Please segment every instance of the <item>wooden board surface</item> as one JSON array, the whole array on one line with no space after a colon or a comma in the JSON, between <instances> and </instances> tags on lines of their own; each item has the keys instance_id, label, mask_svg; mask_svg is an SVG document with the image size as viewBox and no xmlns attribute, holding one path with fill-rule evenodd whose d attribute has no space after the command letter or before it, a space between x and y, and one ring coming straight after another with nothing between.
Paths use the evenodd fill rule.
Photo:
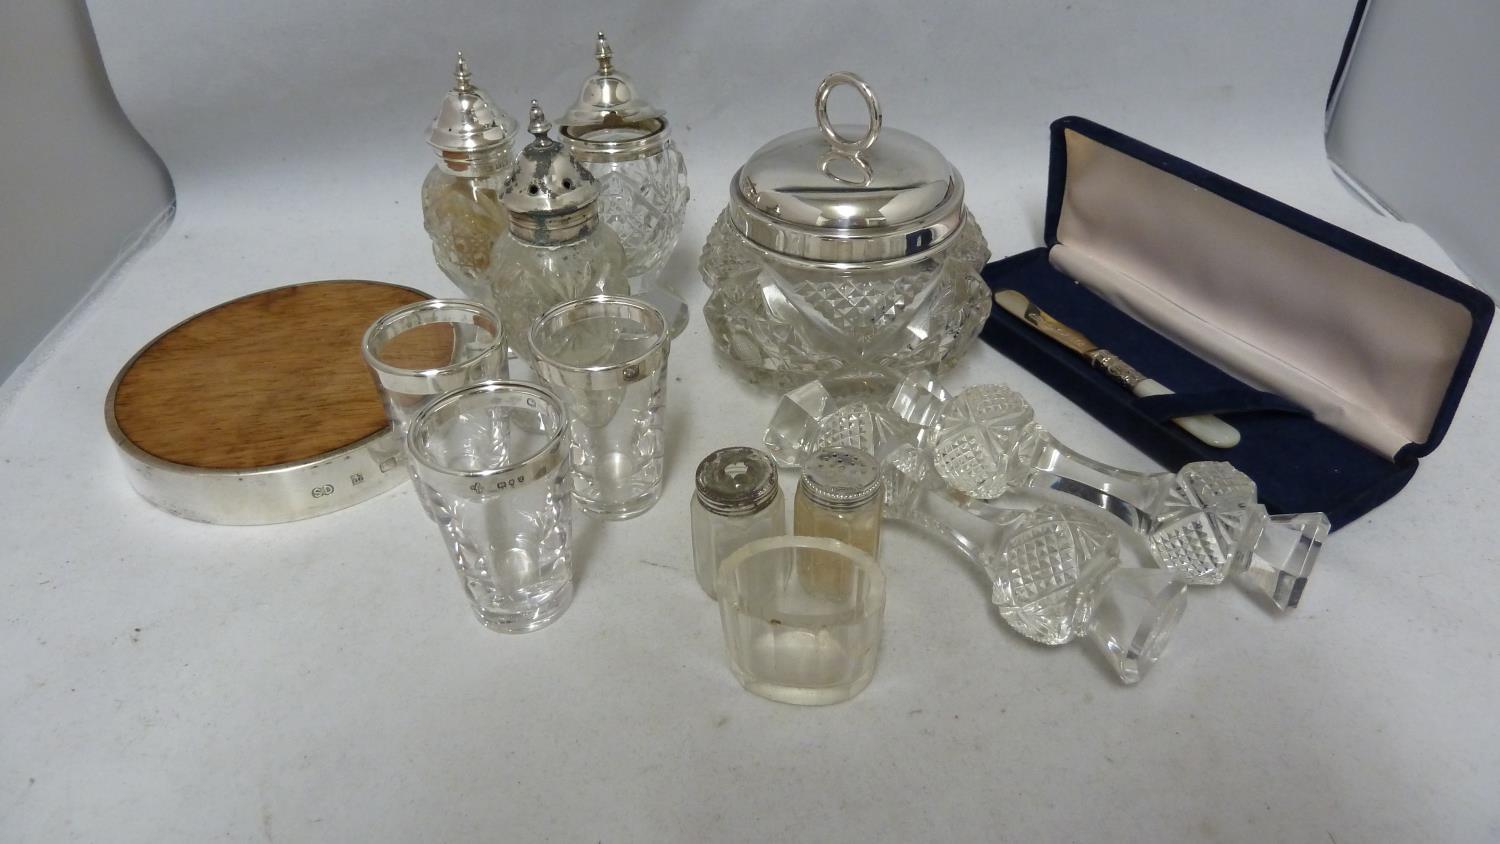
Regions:
<instances>
[{"instance_id":1,"label":"wooden board surface","mask_svg":"<svg viewBox=\"0 0 1500 844\"><path fill-rule=\"evenodd\" d=\"M153 341L128 366L117 387L113 406L117 425L126 438L146 452L173 463L213 469L249 469L308 459L344 448L382 430L388 424L379 396L362 358L360 344L364 331L379 316L397 307L429 297L410 288L365 281L323 281L278 288L231 301L196 316Z\"/></svg>"}]
</instances>

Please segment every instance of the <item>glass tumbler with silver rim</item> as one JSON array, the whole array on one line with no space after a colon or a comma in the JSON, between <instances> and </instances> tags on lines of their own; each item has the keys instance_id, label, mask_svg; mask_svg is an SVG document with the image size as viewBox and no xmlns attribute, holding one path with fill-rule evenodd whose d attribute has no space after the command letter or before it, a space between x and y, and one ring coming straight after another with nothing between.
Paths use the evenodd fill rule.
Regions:
<instances>
[{"instance_id":1,"label":"glass tumbler with silver rim","mask_svg":"<svg viewBox=\"0 0 1500 844\"><path fill-rule=\"evenodd\" d=\"M397 308L374 321L361 339L363 356L379 392L388 418L398 438L388 458L394 460L399 458L400 440L418 412L441 394L482 381L509 378L505 337L497 314L479 303L452 299L432 299ZM412 470L419 500L430 517L435 517L431 499Z\"/></svg>"},{"instance_id":2,"label":"glass tumbler with silver rim","mask_svg":"<svg viewBox=\"0 0 1500 844\"><path fill-rule=\"evenodd\" d=\"M485 277L495 240L507 228L507 215L498 199L504 177L510 163L511 145L517 130L517 120L491 102L485 92L472 84L467 64L460 51L454 74L455 86L447 93L428 131L427 141L439 157L424 181L421 193L423 219L439 269L468 297L483 297L487 287Z\"/></svg>"},{"instance_id":3,"label":"glass tumbler with silver rim","mask_svg":"<svg viewBox=\"0 0 1500 844\"><path fill-rule=\"evenodd\" d=\"M528 129L535 139L522 149L505 180L501 200L508 214L508 228L495 242L487 277L487 300L501 316L514 352L529 364L535 362L527 336L533 322L553 305L597 294L629 295L630 289L625 270L625 253L617 235L599 220L598 181L550 134L551 126L536 100L532 101Z\"/></svg>"},{"instance_id":4,"label":"glass tumbler with silver rim","mask_svg":"<svg viewBox=\"0 0 1500 844\"><path fill-rule=\"evenodd\" d=\"M990 254L978 226L966 208L962 176L935 147L913 134L883 127L881 108L871 87L855 74L839 71L822 80L815 102L817 126L784 135L762 146L732 177L728 205L711 229L700 259L700 273L711 290L703 315L716 346L752 380L784 388L836 372L940 370L954 363L972 344L990 311L990 292L978 273ZM865 100L869 126L834 125L826 109L829 94L842 84L854 87Z\"/></svg>"},{"instance_id":5,"label":"glass tumbler with silver rim","mask_svg":"<svg viewBox=\"0 0 1500 844\"><path fill-rule=\"evenodd\" d=\"M780 493L777 467L768 454L750 447L728 447L712 452L700 462L695 475L695 491L690 508L695 571L699 584L710 598L716 597L714 583L719 565L734 551L751 541L786 534L785 506Z\"/></svg>"},{"instance_id":6,"label":"glass tumbler with silver rim","mask_svg":"<svg viewBox=\"0 0 1500 844\"><path fill-rule=\"evenodd\" d=\"M625 250L628 274L636 295L651 301L669 320L675 338L687 322L687 305L660 281L660 273L678 239L690 194L684 160L671 136L666 113L654 103L637 82L615 66L610 45L601 31L596 42L597 71L586 79L576 101L560 121L559 134L573 156L590 170L600 185L600 217L620 238Z\"/></svg>"},{"instance_id":7,"label":"glass tumbler with silver rim","mask_svg":"<svg viewBox=\"0 0 1500 844\"><path fill-rule=\"evenodd\" d=\"M533 631L555 620L569 605L573 592L567 417L558 397L541 386L511 381L487 381L454 391L426 406L411 422L406 439L407 454L419 478L432 495L438 523L475 615L490 630L512 633Z\"/></svg>"},{"instance_id":8,"label":"glass tumbler with silver rim","mask_svg":"<svg viewBox=\"0 0 1500 844\"><path fill-rule=\"evenodd\" d=\"M574 494L581 508L603 518L617 520L632 518L651 508L660 497L664 474L664 423L669 337L664 317L652 306L635 298L595 296L557 305L537 319L529 331L537 374L560 394L571 420Z\"/></svg>"}]
</instances>

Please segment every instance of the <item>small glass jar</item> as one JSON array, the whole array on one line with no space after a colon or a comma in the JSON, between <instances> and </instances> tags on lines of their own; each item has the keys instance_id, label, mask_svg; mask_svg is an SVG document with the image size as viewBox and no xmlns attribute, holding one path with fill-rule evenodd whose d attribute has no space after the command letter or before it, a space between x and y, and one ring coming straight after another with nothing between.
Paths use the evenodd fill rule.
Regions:
<instances>
[{"instance_id":1,"label":"small glass jar","mask_svg":"<svg viewBox=\"0 0 1500 844\"><path fill-rule=\"evenodd\" d=\"M597 71L583 83L578 99L560 121L559 135L572 154L587 166L600 183L600 217L620 236L627 256L627 271L639 295L652 289L681 232L689 194L684 159L671 138L666 113L652 102L640 85L614 65L612 50L602 31L596 41Z\"/></svg>"},{"instance_id":2,"label":"small glass jar","mask_svg":"<svg viewBox=\"0 0 1500 844\"><path fill-rule=\"evenodd\" d=\"M695 570L699 584L710 598L716 598L715 581L720 563L736 550L755 539L786 535L785 508L780 494L777 469L768 454L750 447L729 447L712 452L698 465L695 481L695 493L690 507Z\"/></svg>"},{"instance_id":3,"label":"small glass jar","mask_svg":"<svg viewBox=\"0 0 1500 844\"><path fill-rule=\"evenodd\" d=\"M486 288L485 276L495 240L507 229L507 216L499 200L501 185L510 161L511 146L518 124L512 116L493 105L484 92L471 83L468 68L460 52L455 70L455 86L445 97L426 139L439 158L423 182L421 193L423 219L438 266L468 298L481 298Z\"/></svg>"},{"instance_id":4,"label":"small glass jar","mask_svg":"<svg viewBox=\"0 0 1500 844\"><path fill-rule=\"evenodd\" d=\"M795 498L793 531L795 535L838 540L866 552L877 561L883 505L883 487L878 464L869 454L858 450L838 448L819 451L805 465ZM830 558L819 562L817 552L810 552L810 560L800 570L804 588L811 594L830 594L847 590L847 580L853 573L846 561Z\"/></svg>"},{"instance_id":5,"label":"small glass jar","mask_svg":"<svg viewBox=\"0 0 1500 844\"><path fill-rule=\"evenodd\" d=\"M547 310L561 303L601 294L630 296L630 287L625 271L626 257L617 235L599 219L597 180L550 133L551 127L536 100L532 100L528 130L535 139L522 150L506 178L500 200L508 214L508 228L495 243L487 274L487 302L500 314L514 352L532 366L536 361L528 339L532 323Z\"/></svg>"}]
</instances>

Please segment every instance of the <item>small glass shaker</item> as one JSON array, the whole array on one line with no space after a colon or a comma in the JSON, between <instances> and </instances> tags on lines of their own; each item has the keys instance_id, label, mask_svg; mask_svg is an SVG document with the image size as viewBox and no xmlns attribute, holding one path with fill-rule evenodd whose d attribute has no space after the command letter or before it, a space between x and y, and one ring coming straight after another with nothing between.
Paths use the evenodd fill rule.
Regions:
<instances>
[{"instance_id":1,"label":"small glass shaker","mask_svg":"<svg viewBox=\"0 0 1500 844\"><path fill-rule=\"evenodd\" d=\"M879 465L871 455L855 449L835 448L817 452L805 465L795 498L793 534L838 540L866 552L877 561L884 495ZM810 551L808 560L799 570L805 590L815 594L831 594L848 590L847 579L854 574L845 560L833 557L821 561L816 551Z\"/></svg>"},{"instance_id":2,"label":"small glass shaker","mask_svg":"<svg viewBox=\"0 0 1500 844\"><path fill-rule=\"evenodd\" d=\"M674 323L673 336L677 336L688 317L685 303L656 282L678 239L690 194L684 160L671 137L666 113L651 100L640 85L614 65L612 50L602 31L596 41L597 70L584 81L577 99L560 121L559 134L573 156L587 167L600 183L600 216L622 239L627 259L626 271L637 295L652 301Z\"/></svg>"},{"instance_id":3,"label":"small glass shaker","mask_svg":"<svg viewBox=\"0 0 1500 844\"><path fill-rule=\"evenodd\" d=\"M551 127L537 101L531 100L528 130L535 139L522 149L505 180L500 199L508 215L508 227L495 243L487 275L486 301L500 314L514 353L534 367L535 357L528 339L532 322L555 305L599 294L630 295L624 250L617 235L599 219L597 180L550 134Z\"/></svg>"},{"instance_id":4,"label":"small glass shaker","mask_svg":"<svg viewBox=\"0 0 1500 844\"><path fill-rule=\"evenodd\" d=\"M690 507L695 570L699 584L710 598L716 598L715 585L719 564L735 551L753 540L787 534L785 508L780 492L777 468L768 454L750 447L728 447L711 453L701 461L696 472L695 493Z\"/></svg>"},{"instance_id":5,"label":"small glass shaker","mask_svg":"<svg viewBox=\"0 0 1500 844\"><path fill-rule=\"evenodd\" d=\"M431 240L434 257L440 269L469 298L480 298L486 291L485 275L495 240L507 228L507 216L499 201L501 185L510 161L512 143L518 128L516 119L493 104L485 93L471 83L469 70L461 52L457 59L454 88L447 93L428 131L427 141L439 157L423 183L421 197L424 226Z\"/></svg>"}]
</instances>

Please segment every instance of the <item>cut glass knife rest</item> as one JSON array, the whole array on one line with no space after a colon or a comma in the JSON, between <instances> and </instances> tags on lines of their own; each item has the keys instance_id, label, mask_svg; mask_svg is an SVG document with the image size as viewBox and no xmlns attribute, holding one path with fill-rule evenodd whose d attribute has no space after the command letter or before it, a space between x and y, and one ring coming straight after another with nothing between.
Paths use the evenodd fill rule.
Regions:
<instances>
[{"instance_id":1,"label":"cut glass knife rest","mask_svg":"<svg viewBox=\"0 0 1500 844\"><path fill-rule=\"evenodd\" d=\"M782 464L796 468L814 450L839 446L862 449L880 460L886 477L886 518L906 522L956 548L985 574L1001 616L1019 633L1050 646L1085 637L1096 645L1124 683L1137 682L1161 654L1183 610L1187 585L1212 585L1231 579L1277 611L1296 607L1329 527L1322 514L1269 515L1257 500L1254 482L1225 462L1192 462L1176 473L1142 473L1097 462L1060 443L1036 422L1034 411L1020 394L1002 385L979 385L952 396L932 375L920 371L903 379L893 373L838 376L808 382L783 396L766 431L765 446ZM1124 565L1121 558L1145 560L1147 567Z\"/></svg>"}]
</instances>

